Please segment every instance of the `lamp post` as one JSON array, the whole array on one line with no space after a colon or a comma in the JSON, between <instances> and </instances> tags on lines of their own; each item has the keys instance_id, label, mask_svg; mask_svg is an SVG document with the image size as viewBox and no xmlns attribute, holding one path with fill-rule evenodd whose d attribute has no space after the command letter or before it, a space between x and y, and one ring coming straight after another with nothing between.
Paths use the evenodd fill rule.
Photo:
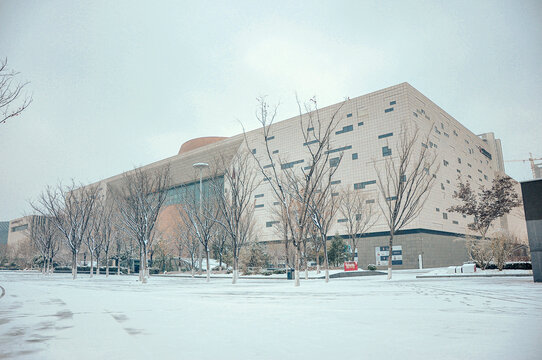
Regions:
<instances>
[{"instance_id":1,"label":"lamp post","mask_svg":"<svg viewBox=\"0 0 542 360\"><path fill-rule=\"evenodd\" d=\"M202 175L203 169L208 167L210 165L207 163L199 162L201 163L197 163L193 164L194 169L199 169L200 180L199 183L199 211L201 217L203 212L202 209ZM198 267L199 267L198 271L198 275L201 275L202 271L202 243L203 242L199 241L198 252L198 260L199 262ZM206 265L209 266L209 264Z\"/></svg>"}]
</instances>

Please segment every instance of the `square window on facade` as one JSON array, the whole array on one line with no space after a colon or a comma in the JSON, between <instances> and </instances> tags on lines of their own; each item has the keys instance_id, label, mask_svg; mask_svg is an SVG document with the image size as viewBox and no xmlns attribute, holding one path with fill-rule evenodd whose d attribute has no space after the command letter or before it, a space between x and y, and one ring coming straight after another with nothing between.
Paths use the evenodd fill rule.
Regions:
<instances>
[{"instance_id":1,"label":"square window on facade","mask_svg":"<svg viewBox=\"0 0 542 360\"><path fill-rule=\"evenodd\" d=\"M443 217L443 219L448 219L448 214L446 213L442 213Z\"/></svg>"},{"instance_id":2,"label":"square window on facade","mask_svg":"<svg viewBox=\"0 0 542 360\"><path fill-rule=\"evenodd\" d=\"M388 146L384 146L383 148L382 146L382 155L383 157L387 156L391 156L392 155L392 151Z\"/></svg>"},{"instance_id":3,"label":"square window on facade","mask_svg":"<svg viewBox=\"0 0 542 360\"><path fill-rule=\"evenodd\" d=\"M358 158L358 153L353 153L352 156L352 160L357 160Z\"/></svg>"}]
</instances>

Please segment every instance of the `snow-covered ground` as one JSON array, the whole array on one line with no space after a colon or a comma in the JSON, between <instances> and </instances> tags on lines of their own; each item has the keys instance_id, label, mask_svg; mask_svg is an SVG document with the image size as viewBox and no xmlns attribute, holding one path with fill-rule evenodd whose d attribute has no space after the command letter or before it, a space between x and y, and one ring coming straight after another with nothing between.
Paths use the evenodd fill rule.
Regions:
<instances>
[{"instance_id":1,"label":"snow-covered ground","mask_svg":"<svg viewBox=\"0 0 542 360\"><path fill-rule=\"evenodd\" d=\"M280 279L241 279L233 286L228 279L214 278L207 284L204 279L169 277L151 277L147 285L139 284L136 276L100 276L90 279L87 274L72 282L68 273L49 276L27 272L0 272L0 284L6 292L0 299L0 358L33 359L336 359L495 359L499 358L538 359L542 358L542 284L534 284L529 277L415 279L422 271L394 271L394 279L388 282L385 276L376 276L334 279L327 284L322 280L302 280L301 287L295 288L291 281Z\"/></svg>"}]
</instances>

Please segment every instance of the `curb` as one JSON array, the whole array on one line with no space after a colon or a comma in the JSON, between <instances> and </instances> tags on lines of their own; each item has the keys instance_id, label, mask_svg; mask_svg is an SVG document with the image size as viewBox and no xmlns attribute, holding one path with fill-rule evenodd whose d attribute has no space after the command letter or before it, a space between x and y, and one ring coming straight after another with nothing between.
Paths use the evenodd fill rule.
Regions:
<instances>
[{"instance_id":1,"label":"curb","mask_svg":"<svg viewBox=\"0 0 542 360\"><path fill-rule=\"evenodd\" d=\"M482 275L420 275L416 276L417 279L430 278L475 278L496 277L531 277L534 275L530 274L486 274Z\"/></svg>"}]
</instances>

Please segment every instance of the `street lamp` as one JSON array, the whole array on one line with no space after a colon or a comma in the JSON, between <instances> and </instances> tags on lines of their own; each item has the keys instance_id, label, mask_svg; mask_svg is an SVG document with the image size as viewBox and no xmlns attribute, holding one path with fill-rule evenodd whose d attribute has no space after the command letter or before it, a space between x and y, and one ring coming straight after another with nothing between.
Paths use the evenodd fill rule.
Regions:
<instances>
[{"instance_id":1,"label":"street lamp","mask_svg":"<svg viewBox=\"0 0 542 360\"><path fill-rule=\"evenodd\" d=\"M199 163L192 164L195 169L199 169L200 178L199 185L199 210L200 216L204 216L202 214L202 191L203 193L202 186L202 175L203 169L209 167L209 165L210 164L201 162ZM200 238L198 249L198 255L199 265L198 274L201 275L202 271L202 243ZM209 264L206 265L209 266Z\"/></svg>"}]
</instances>

